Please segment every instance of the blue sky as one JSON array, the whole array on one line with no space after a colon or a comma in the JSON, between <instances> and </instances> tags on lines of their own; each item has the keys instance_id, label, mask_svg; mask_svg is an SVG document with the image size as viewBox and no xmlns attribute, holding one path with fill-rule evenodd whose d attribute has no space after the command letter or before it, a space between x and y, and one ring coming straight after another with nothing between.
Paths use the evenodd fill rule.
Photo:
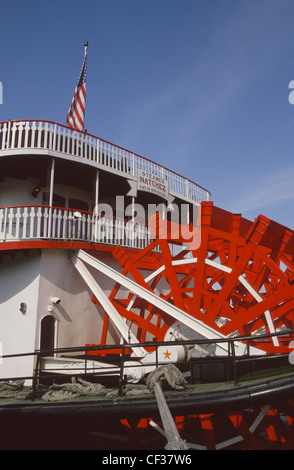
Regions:
<instances>
[{"instance_id":1,"label":"blue sky","mask_svg":"<svg viewBox=\"0 0 294 470\"><path fill-rule=\"evenodd\" d=\"M289 103L289 82L294 79L294 0L85 0L81 2L74 0L0 0L0 80L3 85L3 102L0 106L0 120L15 119L47 119L64 124L83 60L83 42L89 40L86 121L87 131L149 158L193 180L211 191L214 204L253 220L261 213L294 229L294 106Z\"/></svg>"}]
</instances>

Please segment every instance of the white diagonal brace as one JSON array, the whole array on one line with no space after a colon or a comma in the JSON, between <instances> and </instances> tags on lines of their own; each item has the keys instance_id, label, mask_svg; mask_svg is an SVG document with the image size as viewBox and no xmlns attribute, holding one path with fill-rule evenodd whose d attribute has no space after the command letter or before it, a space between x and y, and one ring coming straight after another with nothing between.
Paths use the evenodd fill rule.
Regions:
<instances>
[{"instance_id":1,"label":"white diagonal brace","mask_svg":"<svg viewBox=\"0 0 294 470\"><path fill-rule=\"evenodd\" d=\"M85 262L112 279L127 288L131 292L146 300L154 306L170 315L172 317L201 334L206 338L214 340L221 339L226 339L226 337L217 331L201 322L200 320L194 318L187 313L158 296L152 292L133 281L82 250L79 250L73 257L73 259L77 258ZM242 355L244 351L244 344L235 342L236 354L238 354L239 348ZM219 344L219 347L226 355L228 350L228 346L225 342Z\"/></svg>"},{"instance_id":2,"label":"white diagonal brace","mask_svg":"<svg viewBox=\"0 0 294 470\"><path fill-rule=\"evenodd\" d=\"M139 344L139 342L135 335L132 333L124 320L108 298L105 293L94 278L87 268L81 260L75 256L72 256L72 260L75 266L83 278L110 318L127 343ZM147 353L145 349L140 347L134 349L134 354L140 357L145 356Z\"/></svg>"}]
</instances>

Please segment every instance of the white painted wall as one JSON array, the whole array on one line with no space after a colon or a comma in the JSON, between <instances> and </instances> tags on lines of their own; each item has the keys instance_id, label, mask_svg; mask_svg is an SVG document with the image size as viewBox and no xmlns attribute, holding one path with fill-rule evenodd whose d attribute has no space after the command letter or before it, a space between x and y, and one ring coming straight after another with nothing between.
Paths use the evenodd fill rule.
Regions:
<instances>
[{"instance_id":1,"label":"white painted wall","mask_svg":"<svg viewBox=\"0 0 294 470\"><path fill-rule=\"evenodd\" d=\"M19 252L11 256L7 254L0 263L0 339L3 355L33 352L35 348L35 339L39 282L40 262L40 255L37 251L25 253ZM14 360L10 359L0 361L0 378L27 376L32 375L34 360L34 356ZM23 315L20 310L20 303L27 303L27 309L26 315Z\"/></svg>"},{"instance_id":2,"label":"white painted wall","mask_svg":"<svg viewBox=\"0 0 294 470\"><path fill-rule=\"evenodd\" d=\"M32 192L36 185L40 184L37 179L29 178L25 180L12 178L8 177L9 178L5 178L4 182L0 182L0 206L26 205L31 205L42 204L41 198L36 199L32 196Z\"/></svg>"},{"instance_id":3,"label":"white painted wall","mask_svg":"<svg viewBox=\"0 0 294 470\"><path fill-rule=\"evenodd\" d=\"M33 198L32 192L36 186L40 184L39 180L29 177L26 179L19 179L8 177L3 181L0 181L0 207L4 206L23 205L38 205L42 204L42 192L49 192L49 186L43 188L37 198ZM89 206L94 204L94 197L91 190L89 191L80 190L79 188L71 187L56 183L54 186L54 193L66 198L66 205L68 205L68 201L72 198L79 199L89 204Z\"/></svg>"},{"instance_id":4,"label":"white painted wall","mask_svg":"<svg viewBox=\"0 0 294 470\"><path fill-rule=\"evenodd\" d=\"M43 249L42 252L35 250L20 251L12 254L7 253L0 263L0 351L3 355L33 352L40 347L41 320L48 314L53 315L56 320L56 340L55 347L76 347L88 344L99 344L101 337L104 315L103 309L92 302L92 293L70 259L71 250L55 249ZM30 376L34 373L34 357L27 358L0 361L0 378ZM93 269L88 267L108 297L115 284L112 280ZM115 269L122 271L110 252L96 252L100 260ZM107 344L119 344L120 336L110 322ZM61 303L50 308L50 296L60 297ZM25 316L20 311L20 303L27 303L27 311ZM119 295L124 297L124 288ZM136 335L136 325L133 329ZM126 299L129 293L125 292Z\"/></svg>"},{"instance_id":5,"label":"white painted wall","mask_svg":"<svg viewBox=\"0 0 294 470\"><path fill-rule=\"evenodd\" d=\"M89 289L71 261L69 250L53 250L43 250L40 269L40 281L36 343L36 348L40 347L40 328L42 318L49 313L53 315L56 320L57 333L56 338L56 347L69 347L84 346L89 343L96 344L100 341L104 313L91 301L92 293ZM53 305L52 312L47 312L51 295L62 299L59 305ZM106 278L100 281L107 294L110 294L112 286ZM112 255L108 253L101 256L110 264ZM114 337L109 338L110 341L119 341L119 339L114 333Z\"/></svg>"}]
</instances>

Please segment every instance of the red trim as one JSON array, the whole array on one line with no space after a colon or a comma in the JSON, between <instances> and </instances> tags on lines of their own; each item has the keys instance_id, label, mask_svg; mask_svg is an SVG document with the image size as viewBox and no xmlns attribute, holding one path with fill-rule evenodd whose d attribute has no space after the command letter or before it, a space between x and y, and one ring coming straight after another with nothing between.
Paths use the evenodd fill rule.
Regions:
<instances>
[{"instance_id":1,"label":"red trim","mask_svg":"<svg viewBox=\"0 0 294 470\"><path fill-rule=\"evenodd\" d=\"M41 240L36 240L32 241L28 241L6 242L0 243L0 251L22 250L27 249L78 249L108 252L112 252L118 247L111 245L97 244L88 242L72 241L63 241Z\"/></svg>"},{"instance_id":2,"label":"red trim","mask_svg":"<svg viewBox=\"0 0 294 470\"><path fill-rule=\"evenodd\" d=\"M94 138L113 146L117 148L132 154L147 161L156 165L182 178L190 182L194 185L197 186L205 191L211 195L210 191L191 180L170 169L155 162L148 158L144 157L143 156L132 151L124 148L118 145L89 133L81 131L76 131ZM54 122L55 121L41 120L37 120L25 119L23 120L14 120L2 121L1 120L0 125L5 123L12 122L40 122L52 124L57 125L61 127L69 129L74 132L74 129L62 124Z\"/></svg>"}]
</instances>

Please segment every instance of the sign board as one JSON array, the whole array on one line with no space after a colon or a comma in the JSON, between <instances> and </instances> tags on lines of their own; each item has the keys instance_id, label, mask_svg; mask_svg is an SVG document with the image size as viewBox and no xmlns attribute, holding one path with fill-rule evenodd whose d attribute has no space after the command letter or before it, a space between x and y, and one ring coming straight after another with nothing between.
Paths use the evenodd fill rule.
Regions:
<instances>
[{"instance_id":1,"label":"sign board","mask_svg":"<svg viewBox=\"0 0 294 470\"><path fill-rule=\"evenodd\" d=\"M143 191L154 194L163 198L167 200L168 198L168 183L167 179L158 176L154 174L144 170L138 169L138 173L137 190L139 191Z\"/></svg>"}]
</instances>

